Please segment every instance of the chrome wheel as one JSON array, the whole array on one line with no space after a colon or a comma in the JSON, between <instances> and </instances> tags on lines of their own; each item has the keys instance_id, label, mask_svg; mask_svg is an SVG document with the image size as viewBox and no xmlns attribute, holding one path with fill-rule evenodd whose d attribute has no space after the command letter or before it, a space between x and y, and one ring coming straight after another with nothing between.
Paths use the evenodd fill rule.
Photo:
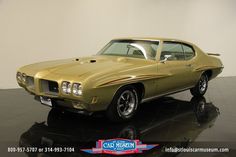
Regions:
<instances>
[{"instance_id":1,"label":"chrome wheel","mask_svg":"<svg viewBox=\"0 0 236 157\"><path fill-rule=\"evenodd\" d=\"M112 121L118 122L121 121L125 121L131 119L135 114L137 110L138 106L140 100L138 91L137 90L134 86L130 85L125 85L127 86L122 87L119 89L118 90L114 96L112 101L108 108L107 107L106 113L107 117Z\"/></svg>"},{"instance_id":2,"label":"chrome wheel","mask_svg":"<svg viewBox=\"0 0 236 157\"><path fill-rule=\"evenodd\" d=\"M197 97L202 96L206 93L208 86L208 77L206 73L203 73L200 78L198 82L195 86L196 87L191 88L190 91L192 95Z\"/></svg>"},{"instance_id":3,"label":"chrome wheel","mask_svg":"<svg viewBox=\"0 0 236 157\"><path fill-rule=\"evenodd\" d=\"M132 115L133 111L136 109L137 105L137 95L136 91L125 90L123 93L122 92L119 98L118 97L117 106L117 110L119 115L127 118L131 115Z\"/></svg>"},{"instance_id":4,"label":"chrome wheel","mask_svg":"<svg viewBox=\"0 0 236 157\"><path fill-rule=\"evenodd\" d=\"M200 93L204 93L207 87L207 78L204 76L202 76L199 82L199 89Z\"/></svg>"}]
</instances>

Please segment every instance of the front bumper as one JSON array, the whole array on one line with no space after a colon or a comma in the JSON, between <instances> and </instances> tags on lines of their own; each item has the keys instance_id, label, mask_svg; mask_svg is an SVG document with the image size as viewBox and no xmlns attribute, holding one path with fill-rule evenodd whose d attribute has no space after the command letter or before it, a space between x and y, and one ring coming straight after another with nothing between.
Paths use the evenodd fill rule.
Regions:
<instances>
[{"instance_id":1,"label":"front bumper","mask_svg":"<svg viewBox=\"0 0 236 157\"><path fill-rule=\"evenodd\" d=\"M61 99L57 98L50 98L52 102L52 106L50 107L55 108L56 108L67 111L71 112L76 113L87 115L91 115L93 112L90 111L86 109L86 108L82 103L77 101L77 102L74 101ZM41 102L40 100L40 96L36 95L35 94L34 99L37 101ZM46 104L40 103L44 105ZM77 104L81 104L80 106ZM77 107L74 106L77 105ZM48 106L47 104L46 106Z\"/></svg>"},{"instance_id":2,"label":"front bumper","mask_svg":"<svg viewBox=\"0 0 236 157\"><path fill-rule=\"evenodd\" d=\"M56 75L44 76L39 76L39 73L35 76L30 76L26 74L27 77L25 82L23 82L19 80L17 80L18 84L31 94L39 98L40 96L52 99L55 103L56 104L60 104L55 107L62 107L76 112L80 112L80 110L84 111L92 112L103 111L107 109L113 98L115 92L118 87L110 87L93 88L88 85L86 87L84 82L83 94L82 96L78 96L73 94L66 94L62 92L61 88L62 80L69 80L72 84L75 83L72 78L61 79L61 77Z\"/></svg>"},{"instance_id":3,"label":"front bumper","mask_svg":"<svg viewBox=\"0 0 236 157\"><path fill-rule=\"evenodd\" d=\"M94 110L92 103L93 97L75 96L72 94L63 94L61 90L61 81L44 78L40 78L29 76L27 76L25 82L21 82L17 80L19 85L25 89L28 92L33 95L34 95L36 100L40 101L40 96L42 97L49 98L51 99L53 103L53 107L59 107L64 108L68 110L73 110L73 111L78 113L79 112L92 111L97 109L95 108Z\"/></svg>"}]
</instances>

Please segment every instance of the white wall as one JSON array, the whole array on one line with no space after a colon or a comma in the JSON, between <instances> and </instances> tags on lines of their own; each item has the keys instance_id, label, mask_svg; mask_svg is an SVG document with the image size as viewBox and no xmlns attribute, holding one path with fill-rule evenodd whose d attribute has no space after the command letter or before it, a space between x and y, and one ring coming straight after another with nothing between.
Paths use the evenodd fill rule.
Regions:
<instances>
[{"instance_id":1,"label":"white wall","mask_svg":"<svg viewBox=\"0 0 236 157\"><path fill-rule=\"evenodd\" d=\"M166 37L177 38L193 42L206 51L220 53L224 64L225 68L221 76L236 76L235 66L236 68L236 44L235 40L236 34L236 0L0 0L0 69L1 73L0 82L0 88L13 88L17 87L15 76L16 69L20 66L35 62L47 60L89 55L94 54L106 43L112 38L129 36L162 37Z\"/></svg>"}]
</instances>

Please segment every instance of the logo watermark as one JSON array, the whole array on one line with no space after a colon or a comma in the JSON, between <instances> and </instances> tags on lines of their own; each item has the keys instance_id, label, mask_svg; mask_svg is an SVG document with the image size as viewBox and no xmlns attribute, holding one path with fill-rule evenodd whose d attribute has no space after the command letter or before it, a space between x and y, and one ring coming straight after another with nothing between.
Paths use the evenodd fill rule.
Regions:
<instances>
[{"instance_id":1,"label":"logo watermark","mask_svg":"<svg viewBox=\"0 0 236 157\"><path fill-rule=\"evenodd\" d=\"M144 144L139 140L132 140L128 139L116 138L117 139L99 140L96 143L96 148L88 149L82 149L80 150L91 154L108 154L119 155L130 154L141 153L145 150L149 150L159 145L157 144Z\"/></svg>"}]
</instances>

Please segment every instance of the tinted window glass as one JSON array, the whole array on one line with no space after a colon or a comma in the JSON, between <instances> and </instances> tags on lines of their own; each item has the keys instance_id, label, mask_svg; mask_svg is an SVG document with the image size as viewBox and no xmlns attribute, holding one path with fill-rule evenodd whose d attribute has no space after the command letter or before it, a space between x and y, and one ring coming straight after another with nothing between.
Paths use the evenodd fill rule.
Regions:
<instances>
[{"instance_id":1,"label":"tinted window glass","mask_svg":"<svg viewBox=\"0 0 236 157\"><path fill-rule=\"evenodd\" d=\"M163 60L165 59L165 55L169 55L171 56L167 59L169 60L185 60L185 58L182 46L180 43L168 42L164 42L161 54L161 58L159 59Z\"/></svg>"},{"instance_id":2,"label":"tinted window glass","mask_svg":"<svg viewBox=\"0 0 236 157\"><path fill-rule=\"evenodd\" d=\"M152 41L126 40L115 40L113 41L112 41L104 48L98 53L101 55L110 55L123 56L139 58L150 59L155 60L157 50L159 45L159 41Z\"/></svg>"},{"instance_id":3,"label":"tinted window glass","mask_svg":"<svg viewBox=\"0 0 236 157\"><path fill-rule=\"evenodd\" d=\"M193 48L191 46L183 45L184 53L185 51L185 56L186 60L193 58L195 54Z\"/></svg>"}]
</instances>

